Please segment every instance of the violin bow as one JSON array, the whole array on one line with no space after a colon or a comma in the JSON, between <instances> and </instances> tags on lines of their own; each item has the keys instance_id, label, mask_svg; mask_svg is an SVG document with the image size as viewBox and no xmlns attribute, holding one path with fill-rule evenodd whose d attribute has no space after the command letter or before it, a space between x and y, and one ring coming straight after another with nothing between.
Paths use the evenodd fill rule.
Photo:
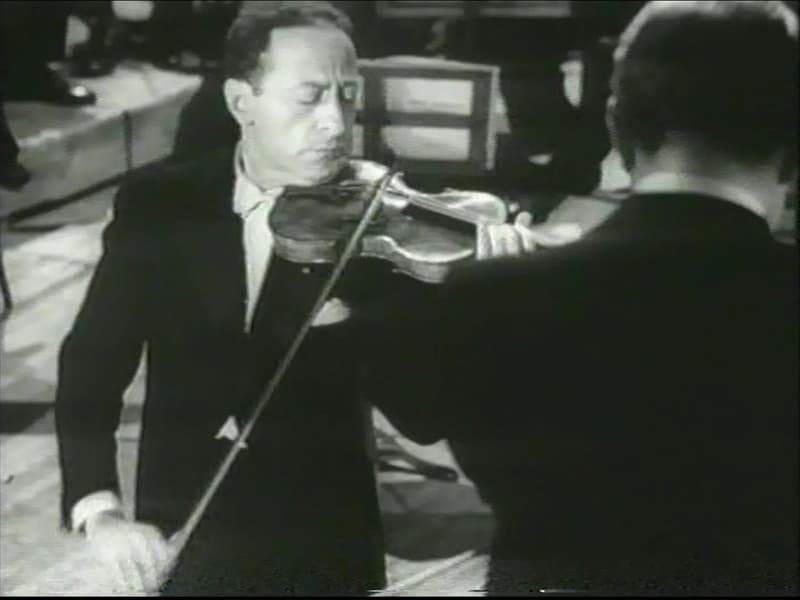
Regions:
<instances>
[{"instance_id":1,"label":"violin bow","mask_svg":"<svg viewBox=\"0 0 800 600\"><path fill-rule=\"evenodd\" d=\"M272 378L264 389L255 407L237 439L232 445L217 471L182 528L170 538L170 545L174 552L170 571L174 567L178 557L183 551L219 487L229 471L240 450L245 447L248 438L257 420L273 396L292 363L315 319L340 277L349 261L358 249L358 245L369 225L380 209L382 197L397 170L394 166L380 179L376 182L370 201L359 222L349 239L330 276L323 286L308 316L302 325Z\"/></svg>"}]
</instances>

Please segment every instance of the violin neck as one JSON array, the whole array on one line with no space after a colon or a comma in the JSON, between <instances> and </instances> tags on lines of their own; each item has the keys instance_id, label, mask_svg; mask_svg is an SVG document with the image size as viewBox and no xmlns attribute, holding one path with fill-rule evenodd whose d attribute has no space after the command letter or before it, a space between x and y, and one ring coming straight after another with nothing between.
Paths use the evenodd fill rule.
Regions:
<instances>
[{"instance_id":1,"label":"violin neck","mask_svg":"<svg viewBox=\"0 0 800 600\"><path fill-rule=\"evenodd\" d=\"M421 195L413 195L403 194L403 196L411 205L460 222L466 224L476 226L486 220L485 216L466 210L455 207L451 207L438 200Z\"/></svg>"},{"instance_id":2,"label":"violin neck","mask_svg":"<svg viewBox=\"0 0 800 600\"><path fill-rule=\"evenodd\" d=\"M448 205L439 198L450 196L448 192L432 195L419 192L411 192L401 189L390 189L386 193L400 198L412 206L417 208L457 222L461 224L476 227L480 224L504 222L503 218L496 218L476 211ZM351 181L346 181L335 185L325 184L312 188L318 191L342 191L346 190L359 191L363 189L363 182ZM452 197L457 200L464 197L464 192L453 192Z\"/></svg>"}]
</instances>

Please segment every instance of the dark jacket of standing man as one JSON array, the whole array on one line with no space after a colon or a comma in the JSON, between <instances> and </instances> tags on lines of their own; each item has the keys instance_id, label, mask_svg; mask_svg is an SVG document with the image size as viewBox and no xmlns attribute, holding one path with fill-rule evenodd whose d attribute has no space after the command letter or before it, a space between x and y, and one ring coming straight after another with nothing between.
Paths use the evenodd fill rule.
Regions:
<instances>
[{"instance_id":1,"label":"dark jacket of standing man","mask_svg":"<svg viewBox=\"0 0 800 600\"><path fill-rule=\"evenodd\" d=\"M198 162L154 168L122 186L116 200L114 218L104 234L104 252L75 323L61 350L56 410L63 481L63 516L66 526L85 529L89 542L103 554L127 588L155 590L173 558L165 541L184 522L253 407L256 398L306 316L330 270L323 265L307 266L286 261L271 252L274 240L267 218L283 186L315 184L337 178L347 165L349 140L355 115L356 57L344 18L324 3L288 2L276 14L247 13L230 30L224 91L227 105L242 131L237 151L208 156ZM351 270L320 314L280 390L267 408L185 549L164 590L168 594L358 594L383 585L384 561L374 475L366 449L365 412L358 402L359 346L353 338L355 307L364 298L358 270ZM136 485L136 521L125 520L120 510L115 437L125 388L129 385L145 346L147 381ZM386 293L385 283L369 289Z\"/></svg>"},{"instance_id":2,"label":"dark jacket of standing man","mask_svg":"<svg viewBox=\"0 0 800 600\"><path fill-rule=\"evenodd\" d=\"M518 258L489 261L459 271L448 284L442 307L425 329L437 329L436 356L445 361L442 371L446 392L425 403L402 427L423 442L447 436L461 465L495 512L497 523L489 583L493 592L528 592L546 588L618 593L797 593L798 539L798 291L796 247L776 243L769 230L782 212L789 177L795 177L797 116L797 18L780 2L652 2L643 9L627 29L616 52L609 116L612 135L632 176L632 194L609 219L574 244Z\"/></svg>"}]
</instances>

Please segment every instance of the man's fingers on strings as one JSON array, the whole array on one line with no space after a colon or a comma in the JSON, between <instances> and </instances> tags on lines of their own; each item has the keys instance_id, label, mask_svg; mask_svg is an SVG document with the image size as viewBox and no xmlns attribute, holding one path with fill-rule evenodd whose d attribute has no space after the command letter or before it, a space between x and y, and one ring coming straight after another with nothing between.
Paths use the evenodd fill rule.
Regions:
<instances>
[{"instance_id":1,"label":"man's fingers on strings","mask_svg":"<svg viewBox=\"0 0 800 600\"><path fill-rule=\"evenodd\" d=\"M521 245L524 252L533 252L536 247L536 242L534 233L531 230L533 219L532 215L529 212L525 211L518 214L514 223L514 228L517 232L520 238Z\"/></svg>"},{"instance_id":2,"label":"man's fingers on strings","mask_svg":"<svg viewBox=\"0 0 800 600\"><path fill-rule=\"evenodd\" d=\"M495 257L502 253L504 245L502 238L502 226L494 225L488 225L487 231L489 239L490 253L490 257Z\"/></svg>"},{"instance_id":3,"label":"man's fingers on strings","mask_svg":"<svg viewBox=\"0 0 800 600\"><path fill-rule=\"evenodd\" d=\"M477 224L476 239L476 257L480 260L485 258L491 253L491 243L488 230L488 226L482 223Z\"/></svg>"},{"instance_id":4,"label":"man's fingers on strings","mask_svg":"<svg viewBox=\"0 0 800 600\"><path fill-rule=\"evenodd\" d=\"M523 228L527 228L531 227L533 220L531 213L524 211L518 214L515 220L515 226Z\"/></svg>"},{"instance_id":5,"label":"man's fingers on strings","mask_svg":"<svg viewBox=\"0 0 800 600\"><path fill-rule=\"evenodd\" d=\"M517 230L517 229L512 226L506 226L507 234L506 242L508 254L517 255L523 251L522 237Z\"/></svg>"},{"instance_id":6,"label":"man's fingers on strings","mask_svg":"<svg viewBox=\"0 0 800 600\"><path fill-rule=\"evenodd\" d=\"M507 256L519 254L522 246L520 238L514 227L509 225L497 225L495 236L497 246L496 251L496 256Z\"/></svg>"}]
</instances>

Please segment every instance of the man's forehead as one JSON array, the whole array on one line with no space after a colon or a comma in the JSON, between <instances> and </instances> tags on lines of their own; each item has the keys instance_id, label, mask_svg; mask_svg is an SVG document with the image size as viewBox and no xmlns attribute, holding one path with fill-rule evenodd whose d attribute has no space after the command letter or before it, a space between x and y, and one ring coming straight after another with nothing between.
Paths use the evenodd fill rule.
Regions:
<instances>
[{"instance_id":1,"label":"man's forehead","mask_svg":"<svg viewBox=\"0 0 800 600\"><path fill-rule=\"evenodd\" d=\"M338 29L328 26L303 26L301 27L281 28L273 31L270 46L265 58L269 70L283 78L289 77L293 79L323 82L333 76L337 77L356 78L358 73L358 63L353 45L348 36Z\"/></svg>"}]
</instances>

